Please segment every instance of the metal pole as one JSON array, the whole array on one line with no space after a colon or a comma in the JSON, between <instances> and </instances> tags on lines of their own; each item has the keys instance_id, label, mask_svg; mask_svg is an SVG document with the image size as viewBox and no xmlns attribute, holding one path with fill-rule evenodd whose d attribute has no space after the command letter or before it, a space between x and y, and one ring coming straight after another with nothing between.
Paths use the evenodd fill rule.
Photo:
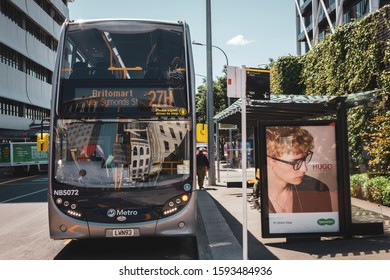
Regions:
<instances>
[{"instance_id":1,"label":"metal pole","mask_svg":"<svg viewBox=\"0 0 390 280\"><path fill-rule=\"evenodd\" d=\"M233 153L232 136L232 130L230 127L229 132L229 137L227 150L228 152L228 166L231 167L233 166ZM228 106L229 108L231 104L231 100L229 96L228 98Z\"/></svg>"},{"instance_id":2,"label":"metal pole","mask_svg":"<svg viewBox=\"0 0 390 280\"><path fill-rule=\"evenodd\" d=\"M247 139L246 118L246 67L242 65L242 76L241 74L242 79L241 86L242 84L241 97L242 104L241 111L241 137L242 141L241 148L242 172L242 186L243 208L243 239L242 243L243 251L243 259L246 260L248 259L248 244L247 221L247 154L246 143Z\"/></svg>"},{"instance_id":3,"label":"metal pole","mask_svg":"<svg viewBox=\"0 0 390 280\"><path fill-rule=\"evenodd\" d=\"M42 140L43 140L43 126L44 118L42 118L41 123L41 140L40 138L41 142L41 152L43 150L43 146L44 144Z\"/></svg>"},{"instance_id":4,"label":"metal pole","mask_svg":"<svg viewBox=\"0 0 390 280\"><path fill-rule=\"evenodd\" d=\"M348 131L347 114L345 102L341 102L337 111L337 118L339 126L339 132L340 138L339 140L341 148L341 157L339 160L342 167L337 170L342 170L342 183L343 189L342 191L343 198L344 230L344 237L351 239L353 234L352 229L352 221L351 198L350 187L349 168L348 145Z\"/></svg>"},{"instance_id":5,"label":"metal pole","mask_svg":"<svg viewBox=\"0 0 390 280\"><path fill-rule=\"evenodd\" d=\"M213 120L214 114L214 109L213 86L212 61L212 39L211 16L211 0L206 0L206 38L207 60L207 91L208 95L207 102L207 112L208 134L208 151L210 166L209 170L209 174L208 181L210 187L216 184L215 172L214 141L214 124Z\"/></svg>"},{"instance_id":6,"label":"metal pole","mask_svg":"<svg viewBox=\"0 0 390 280\"><path fill-rule=\"evenodd\" d=\"M219 47L215 45L210 46L218 49L222 52L225 57L226 61L226 65L229 66L228 58L226 52L225 54L224 50ZM206 44L194 41L193 40L192 44L202 46L207 46Z\"/></svg>"},{"instance_id":7,"label":"metal pole","mask_svg":"<svg viewBox=\"0 0 390 280\"><path fill-rule=\"evenodd\" d=\"M216 124L216 148L217 164L217 181L220 182L220 150L219 132L219 125L217 121Z\"/></svg>"},{"instance_id":8,"label":"metal pole","mask_svg":"<svg viewBox=\"0 0 390 280\"><path fill-rule=\"evenodd\" d=\"M312 49L312 45L311 42L307 29L305 25L305 22L299 5L298 0L295 0L296 6L296 11L298 12L301 22L301 24L304 30L306 38L306 40L310 50Z\"/></svg>"},{"instance_id":9,"label":"metal pole","mask_svg":"<svg viewBox=\"0 0 390 280\"><path fill-rule=\"evenodd\" d=\"M227 146L228 150L229 157L228 162L230 164L227 164L231 167L233 163L233 159L232 144L232 129L229 129L228 148ZM228 58L226 54L220 47L216 46L214 46L214 47L219 49L224 55L226 59L226 66L229 66L229 63ZM231 100L229 96L227 100L228 102L228 106L229 108L231 104ZM230 148L230 152L229 150Z\"/></svg>"},{"instance_id":10,"label":"metal pole","mask_svg":"<svg viewBox=\"0 0 390 280\"><path fill-rule=\"evenodd\" d=\"M225 54L224 50L219 47L215 45L212 45L212 47L219 49L224 55L225 57L227 66L229 66L228 58L226 52Z\"/></svg>"},{"instance_id":11,"label":"metal pole","mask_svg":"<svg viewBox=\"0 0 390 280\"><path fill-rule=\"evenodd\" d=\"M327 8L323 0L320 0L320 2L322 6L324 13L328 22L328 24L331 30L331 33L334 34L335 32L335 30L332 22L330 18L329 14L327 10Z\"/></svg>"}]
</instances>

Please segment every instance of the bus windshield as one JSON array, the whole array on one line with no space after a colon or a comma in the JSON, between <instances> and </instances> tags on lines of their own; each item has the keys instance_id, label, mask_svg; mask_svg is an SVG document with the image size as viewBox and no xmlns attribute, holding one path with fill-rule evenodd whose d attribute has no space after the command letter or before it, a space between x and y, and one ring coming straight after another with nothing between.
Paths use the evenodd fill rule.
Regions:
<instances>
[{"instance_id":1,"label":"bus windshield","mask_svg":"<svg viewBox=\"0 0 390 280\"><path fill-rule=\"evenodd\" d=\"M69 25L62 62L61 79L139 79L171 81L185 78L185 57L183 27L178 25L157 23L147 25L143 22L134 22L131 26L125 21L118 21L84 22L77 24Z\"/></svg>"},{"instance_id":2,"label":"bus windshield","mask_svg":"<svg viewBox=\"0 0 390 280\"><path fill-rule=\"evenodd\" d=\"M185 181L189 177L190 163L190 145L189 128L190 122L184 121L165 122L162 124L156 121L148 122L131 119L116 121L82 121L74 119L59 119L57 125L57 130L55 134L55 172L54 176L57 182L77 187L111 188L115 189L125 188L162 187Z\"/></svg>"}]
</instances>

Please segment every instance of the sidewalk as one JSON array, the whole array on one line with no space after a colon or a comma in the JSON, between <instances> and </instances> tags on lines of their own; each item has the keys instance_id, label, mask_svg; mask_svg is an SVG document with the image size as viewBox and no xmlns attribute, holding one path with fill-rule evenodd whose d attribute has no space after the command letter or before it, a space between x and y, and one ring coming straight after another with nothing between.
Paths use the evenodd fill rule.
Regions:
<instances>
[{"instance_id":1,"label":"sidewalk","mask_svg":"<svg viewBox=\"0 0 390 280\"><path fill-rule=\"evenodd\" d=\"M251 208L248 202L247 207L248 247L248 260L311 260L315 259L376 260L390 260L390 208L355 199L352 199L352 217L353 223L364 222L383 222L385 234L381 236L356 236L351 239L345 239L338 237L330 237L314 240L287 242L285 238L270 238L266 239L261 237L261 220L260 211ZM198 191L199 218L203 234L202 238L198 238L200 259L242 259L242 231L243 207L242 188L227 187L227 182L239 182L242 178L242 169L224 168L220 170L220 179L216 186L206 186L205 191ZM254 167L247 170L247 178L254 178ZM252 194L252 189L248 188L247 197Z\"/></svg>"}]
</instances>

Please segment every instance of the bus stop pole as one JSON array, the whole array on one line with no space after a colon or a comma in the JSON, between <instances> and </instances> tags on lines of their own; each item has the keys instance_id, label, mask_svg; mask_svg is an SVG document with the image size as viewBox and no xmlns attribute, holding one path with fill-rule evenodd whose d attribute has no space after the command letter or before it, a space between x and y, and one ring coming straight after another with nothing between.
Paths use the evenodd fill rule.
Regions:
<instances>
[{"instance_id":1,"label":"bus stop pole","mask_svg":"<svg viewBox=\"0 0 390 280\"><path fill-rule=\"evenodd\" d=\"M241 80L242 78L241 85L242 85L241 94L242 105L241 112L241 137L242 141L241 146L242 175L242 187L243 209L243 238L242 242L243 256L243 260L248 260L248 245L247 222L247 156L246 141L247 141L246 116L246 69L243 65L241 71Z\"/></svg>"},{"instance_id":2,"label":"bus stop pole","mask_svg":"<svg viewBox=\"0 0 390 280\"><path fill-rule=\"evenodd\" d=\"M343 197L343 207L344 218L343 216L344 224L344 237L349 239L352 238L352 217L350 185L349 170L349 164L348 141L348 127L347 118L346 105L344 101L339 104L337 112L337 118L340 125L339 129L340 137L341 152L342 176L342 185L343 189L342 193Z\"/></svg>"},{"instance_id":3,"label":"bus stop pole","mask_svg":"<svg viewBox=\"0 0 390 280\"><path fill-rule=\"evenodd\" d=\"M216 148L217 166L217 181L220 182L220 149L219 132L219 124L220 123L216 122Z\"/></svg>"},{"instance_id":4,"label":"bus stop pole","mask_svg":"<svg viewBox=\"0 0 390 280\"><path fill-rule=\"evenodd\" d=\"M206 0L206 40L207 62L207 112L208 134L208 149L209 165L208 180L209 186L213 186L216 184L215 160L215 151L214 126L214 105L213 86L212 63L212 41L211 18L211 0Z\"/></svg>"}]
</instances>

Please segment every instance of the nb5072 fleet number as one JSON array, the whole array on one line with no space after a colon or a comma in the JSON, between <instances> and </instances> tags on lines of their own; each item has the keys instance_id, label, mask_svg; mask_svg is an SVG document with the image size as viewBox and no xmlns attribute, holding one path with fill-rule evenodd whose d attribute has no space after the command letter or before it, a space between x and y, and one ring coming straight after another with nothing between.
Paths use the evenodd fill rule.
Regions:
<instances>
[{"instance_id":1,"label":"nb5072 fleet number","mask_svg":"<svg viewBox=\"0 0 390 280\"><path fill-rule=\"evenodd\" d=\"M63 190L54 190L54 195L65 196L78 196L79 194L79 190L70 189L67 189Z\"/></svg>"}]
</instances>

